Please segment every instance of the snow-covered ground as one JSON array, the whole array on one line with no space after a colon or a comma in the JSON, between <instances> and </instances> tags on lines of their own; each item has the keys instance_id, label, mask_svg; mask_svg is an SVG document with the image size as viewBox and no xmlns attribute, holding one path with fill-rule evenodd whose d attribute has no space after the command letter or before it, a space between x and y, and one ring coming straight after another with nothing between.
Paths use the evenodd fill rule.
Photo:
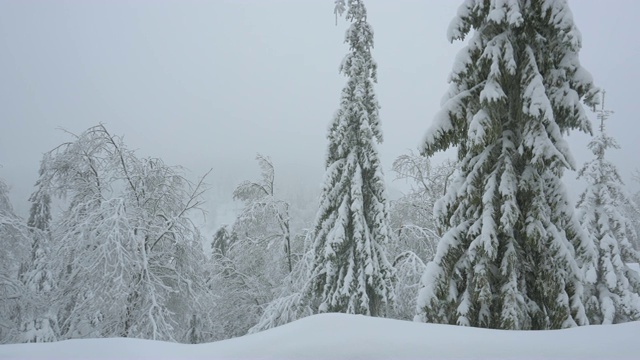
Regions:
<instances>
[{"instance_id":1,"label":"snow-covered ground","mask_svg":"<svg viewBox=\"0 0 640 360\"><path fill-rule=\"evenodd\" d=\"M505 331L407 322L394 320L339 314L325 314L313 316L267 331L234 339L207 344L189 345L122 338L73 340L51 343L0 345L0 359L220 359L233 358L256 359L295 359L308 358L333 359L501 359L640 359L640 322L603 326L593 326L551 331Z\"/></svg>"}]
</instances>

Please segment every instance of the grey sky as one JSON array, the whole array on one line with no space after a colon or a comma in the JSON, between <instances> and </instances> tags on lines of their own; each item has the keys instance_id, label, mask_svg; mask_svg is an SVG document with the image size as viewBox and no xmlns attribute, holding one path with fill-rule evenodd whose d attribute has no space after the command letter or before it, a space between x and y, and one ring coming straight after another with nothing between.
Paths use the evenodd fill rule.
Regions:
<instances>
[{"instance_id":1,"label":"grey sky","mask_svg":"<svg viewBox=\"0 0 640 360\"><path fill-rule=\"evenodd\" d=\"M238 180L256 173L255 153L270 155L283 178L317 188L323 179L326 127L338 106L339 94L345 81L338 73L338 66L347 49L342 42L346 23L341 19L336 27L332 0L124 1L43 1L1 0L0 7L0 175L11 185L14 206L24 215L42 154L69 138L55 128L61 127L77 133L102 121L112 133L124 135L126 143L144 156L161 157L167 164L184 165L197 174L214 167L209 183L227 192ZM379 148L388 178L392 159L417 146L438 108L455 55L464 43L449 44L446 40L446 28L462 0L368 0L369 20L375 31L375 58L379 65L378 93L385 143ZM640 83L640 45L637 18L640 8L638 0L572 0L571 4L576 22L583 35L582 62L600 87L607 88L607 105L616 112L608 126L610 134L618 139L624 149L611 154L628 183L631 170L639 167L640 144L635 85ZM579 165L589 158L584 135L573 134L568 138ZM568 181L574 192L577 182Z\"/></svg>"}]
</instances>

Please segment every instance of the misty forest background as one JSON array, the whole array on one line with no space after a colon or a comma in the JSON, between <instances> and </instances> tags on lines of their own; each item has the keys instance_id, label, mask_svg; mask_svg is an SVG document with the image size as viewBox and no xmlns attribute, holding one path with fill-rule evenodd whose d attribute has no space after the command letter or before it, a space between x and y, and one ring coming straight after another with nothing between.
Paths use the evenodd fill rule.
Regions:
<instances>
[{"instance_id":1,"label":"misty forest background","mask_svg":"<svg viewBox=\"0 0 640 360\"><path fill-rule=\"evenodd\" d=\"M506 329L551 329L639 320L640 316L640 276L628 264L640 262L640 190L640 170L624 180L609 155L621 146L607 132L607 120L624 121L606 108L606 92L598 88L578 59L581 39L566 1L464 1L448 32L449 40L467 43L453 65L449 90L431 125L419 147L397 156L390 169L383 169L378 148L383 139L375 90L377 65L373 58L373 32L362 0L336 0L335 17L350 24L345 35L347 54L339 67L346 80L334 118L328 124L324 178L313 184L295 184L267 154L256 154L255 175L237 183L230 194L237 207L231 211L223 203L229 222L211 229L206 200L224 175L213 170L199 176L158 158L142 156L126 144L123 134L112 134L108 124L98 123L80 132L64 131L66 140L43 155L25 218L14 210L6 181L0 178L0 343L40 342L93 337L131 337L192 343L221 340L267 329L316 313L340 312L428 322ZM589 162L577 165L564 138L571 130L591 134ZM566 171L578 170L581 195L574 202L562 182ZM400 190L386 190L390 179ZM452 156L434 159L441 150Z\"/></svg>"}]
</instances>

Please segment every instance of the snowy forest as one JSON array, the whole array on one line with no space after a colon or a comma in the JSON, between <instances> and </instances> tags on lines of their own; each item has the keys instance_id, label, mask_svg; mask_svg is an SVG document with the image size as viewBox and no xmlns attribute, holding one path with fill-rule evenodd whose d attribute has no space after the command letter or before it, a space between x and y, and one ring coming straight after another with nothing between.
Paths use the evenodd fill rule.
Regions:
<instances>
[{"instance_id":1,"label":"snowy forest","mask_svg":"<svg viewBox=\"0 0 640 360\"><path fill-rule=\"evenodd\" d=\"M238 207L231 222L207 230L207 194L222 175L211 170L195 176L185 167L141 154L105 123L96 123L78 133L63 129L66 140L42 155L25 218L13 209L8 183L0 177L0 344L122 337L195 344L223 340L260 332L317 314L342 313L426 323L509 330L545 330L640 321L640 165L628 179L614 162L611 154L622 146L608 131L609 121L628 122L606 106L612 98L580 63L582 40L567 0L463 0L447 31L447 41L464 44L454 61L441 107L425 117L422 143L412 144L385 170L381 158L383 137L381 108L377 95L378 65L374 58L374 33L364 0L335 0L334 15L339 26L346 25L343 42L346 54L338 66L344 85L335 91L334 117L327 120L323 179L319 188L291 196L277 162L261 151L254 159L255 176L237 182L229 195ZM570 197L565 174L575 170L581 187L576 201ZM586 149L576 149L567 137L576 131L590 137ZM580 164L572 153L588 150L589 160ZM402 184L404 191L389 191L389 180ZM444 159L433 156L445 152L453 155Z\"/></svg>"}]
</instances>

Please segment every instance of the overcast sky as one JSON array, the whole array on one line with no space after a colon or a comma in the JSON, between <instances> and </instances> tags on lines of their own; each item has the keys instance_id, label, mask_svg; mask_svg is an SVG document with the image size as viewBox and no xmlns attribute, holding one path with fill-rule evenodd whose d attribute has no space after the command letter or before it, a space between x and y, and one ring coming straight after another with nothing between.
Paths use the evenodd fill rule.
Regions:
<instances>
[{"instance_id":1,"label":"overcast sky","mask_svg":"<svg viewBox=\"0 0 640 360\"><path fill-rule=\"evenodd\" d=\"M313 189L322 184L327 127L338 106L339 94L346 80L338 74L338 66L348 47L342 41L347 24L333 17L333 0L220 0L214 1L90 0L52 1L0 0L0 175L11 187L14 206L24 216L28 208L27 199L33 188L41 155L69 138L59 127L78 133L102 121L113 134L124 135L126 144L143 156L161 157L167 164L184 165L198 175L213 167L209 184L229 192L238 181L258 173L254 155L259 152L272 157L278 172L289 184L302 183ZM395 157L417 147L439 106L455 56L464 43L449 44L446 39L446 29L462 0L367 0L369 20L375 31L375 57L379 66L378 94L385 141L380 150L387 177L391 178L390 166ZM640 3L636 0L574 0L569 2L583 37L582 64L594 77L597 85L607 90L607 106L616 112L608 124L609 133L618 139L623 149L610 154L629 184L632 169L640 168L640 128L637 115L640 48L638 21ZM579 165L589 159L588 136L573 134L568 139ZM566 175L573 193L578 189L574 174Z\"/></svg>"}]
</instances>

